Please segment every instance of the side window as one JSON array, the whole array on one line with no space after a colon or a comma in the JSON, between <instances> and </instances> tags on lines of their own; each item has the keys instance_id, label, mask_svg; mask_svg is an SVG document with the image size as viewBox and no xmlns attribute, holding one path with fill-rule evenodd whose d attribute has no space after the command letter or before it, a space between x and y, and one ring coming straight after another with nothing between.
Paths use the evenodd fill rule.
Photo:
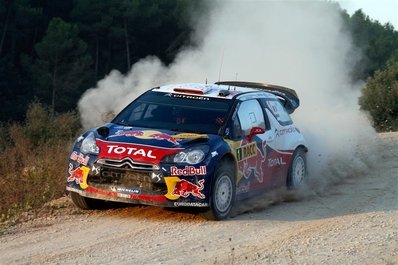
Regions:
<instances>
[{"instance_id":1,"label":"side window","mask_svg":"<svg viewBox=\"0 0 398 265\"><path fill-rule=\"evenodd\" d=\"M286 111L284 107L282 105L278 100L272 100L269 99L265 100L265 106L272 114L277 120L280 124L285 126L286 125L292 124L292 121L289 115Z\"/></svg>"},{"instance_id":2,"label":"side window","mask_svg":"<svg viewBox=\"0 0 398 265\"><path fill-rule=\"evenodd\" d=\"M240 124L242 133L246 136L250 134L250 130L254 127L260 127L265 129L265 124L263 112L261 107L259 103L256 99L252 99L250 100L244 101L239 105L237 115L239 119Z\"/></svg>"}]
</instances>

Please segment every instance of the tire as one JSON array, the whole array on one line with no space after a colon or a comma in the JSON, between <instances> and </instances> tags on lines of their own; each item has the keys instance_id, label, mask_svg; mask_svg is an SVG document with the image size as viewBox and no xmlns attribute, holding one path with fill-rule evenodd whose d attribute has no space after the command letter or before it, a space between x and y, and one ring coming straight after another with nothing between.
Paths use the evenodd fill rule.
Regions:
<instances>
[{"instance_id":1,"label":"tire","mask_svg":"<svg viewBox=\"0 0 398 265\"><path fill-rule=\"evenodd\" d=\"M235 199L236 188L235 179L234 168L232 163L223 162L216 170L214 175L214 179L212 183L210 201L210 206L208 210L202 214L206 219L213 220L222 220L228 218L232 210Z\"/></svg>"},{"instance_id":2,"label":"tire","mask_svg":"<svg viewBox=\"0 0 398 265\"><path fill-rule=\"evenodd\" d=\"M289 167L287 179L287 187L290 189L296 189L306 182L307 176L307 167L305 150L302 148L297 148L293 154L293 156L292 161Z\"/></svg>"},{"instance_id":3,"label":"tire","mask_svg":"<svg viewBox=\"0 0 398 265\"><path fill-rule=\"evenodd\" d=\"M75 205L76 206L81 209L86 210L101 209L105 208L105 206L106 202L104 201L90 198L84 197L75 192L70 192L70 194L72 201Z\"/></svg>"}]
</instances>

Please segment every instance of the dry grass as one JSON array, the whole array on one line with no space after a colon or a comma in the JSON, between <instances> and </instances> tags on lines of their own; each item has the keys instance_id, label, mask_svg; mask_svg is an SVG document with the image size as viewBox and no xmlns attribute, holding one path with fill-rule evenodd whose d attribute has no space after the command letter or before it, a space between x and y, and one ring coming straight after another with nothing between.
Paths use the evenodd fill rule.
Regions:
<instances>
[{"instance_id":1,"label":"dry grass","mask_svg":"<svg viewBox=\"0 0 398 265\"><path fill-rule=\"evenodd\" d=\"M40 104L36 102L31 104L28 110L25 122L21 124L14 123L1 126L0 133L0 222L3 222L20 213L27 210L39 207L50 200L61 197L65 192L65 185L66 163L70 144L80 127L79 120L75 113L67 113L51 117L49 111Z\"/></svg>"}]
</instances>

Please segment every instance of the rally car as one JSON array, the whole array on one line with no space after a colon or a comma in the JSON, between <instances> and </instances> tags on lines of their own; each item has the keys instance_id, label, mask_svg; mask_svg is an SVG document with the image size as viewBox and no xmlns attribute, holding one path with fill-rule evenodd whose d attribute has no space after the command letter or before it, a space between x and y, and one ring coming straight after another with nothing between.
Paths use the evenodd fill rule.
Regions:
<instances>
[{"instance_id":1,"label":"rally car","mask_svg":"<svg viewBox=\"0 0 398 265\"><path fill-rule=\"evenodd\" d=\"M89 130L80 136L73 145L67 167L66 189L70 192L71 198L76 206L83 209L99 208L106 201L111 201L171 207L202 207L203 215L209 219L220 220L228 217L235 202L265 191L286 186L294 189L303 183L307 174L306 163L306 142L299 130L292 122L290 115L299 105L300 101L295 91L285 87L259 83L236 81L224 81L213 84L174 84L152 88L133 101L110 122L100 127Z\"/></svg>"}]
</instances>

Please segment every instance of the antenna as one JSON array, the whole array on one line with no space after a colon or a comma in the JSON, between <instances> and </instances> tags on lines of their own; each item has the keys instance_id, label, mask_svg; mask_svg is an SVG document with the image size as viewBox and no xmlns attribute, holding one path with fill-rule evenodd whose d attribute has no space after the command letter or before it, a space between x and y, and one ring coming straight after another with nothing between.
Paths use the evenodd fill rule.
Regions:
<instances>
[{"instance_id":1,"label":"antenna","mask_svg":"<svg viewBox=\"0 0 398 265\"><path fill-rule=\"evenodd\" d=\"M219 74L218 81L220 81L221 74L223 63L224 53L224 49L222 53L220 68L219 70Z\"/></svg>"},{"instance_id":2,"label":"antenna","mask_svg":"<svg viewBox=\"0 0 398 265\"><path fill-rule=\"evenodd\" d=\"M205 84L207 85L208 79L207 81L207 77L206 80Z\"/></svg>"},{"instance_id":3,"label":"antenna","mask_svg":"<svg viewBox=\"0 0 398 265\"><path fill-rule=\"evenodd\" d=\"M236 79L235 79L237 82L238 75L237 71L236 73Z\"/></svg>"}]
</instances>

